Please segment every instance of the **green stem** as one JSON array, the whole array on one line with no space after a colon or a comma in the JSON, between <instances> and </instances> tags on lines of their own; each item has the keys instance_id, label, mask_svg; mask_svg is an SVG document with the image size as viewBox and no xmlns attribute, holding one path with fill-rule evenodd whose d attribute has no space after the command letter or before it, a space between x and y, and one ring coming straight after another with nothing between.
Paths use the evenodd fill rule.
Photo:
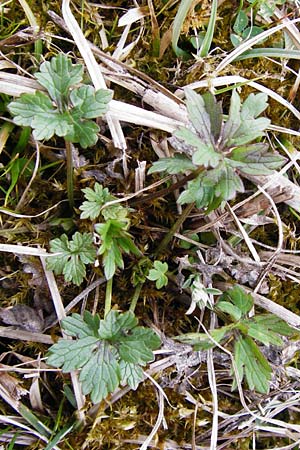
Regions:
<instances>
[{"instance_id":1,"label":"green stem","mask_svg":"<svg viewBox=\"0 0 300 450\"><path fill-rule=\"evenodd\" d=\"M129 311L134 312L136 307L139 296L144 283L140 282L136 287L130 304Z\"/></svg>"},{"instance_id":2,"label":"green stem","mask_svg":"<svg viewBox=\"0 0 300 450\"><path fill-rule=\"evenodd\" d=\"M72 148L72 144L69 142L65 140L66 151L67 171L67 192L70 208L73 209L74 205L74 195L73 178L74 174L73 173L73 165Z\"/></svg>"},{"instance_id":3,"label":"green stem","mask_svg":"<svg viewBox=\"0 0 300 450\"><path fill-rule=\"evenodd\" d=\"M107 279L106 289L105 302L104 319L110 311L111 310L112 298L112 293L113 277L108 280Z\"/></svg>"},{"instance_id":4,"label":"green stem","mask_svg":"<svg viewBox=\"0 0 300 450\"><path fill-rule=\"evenodd\" d=\"M181 226L184 222L190 213L194 206L194 203L190 203L185 209L171 228L158 246L154 253L155 256L157 256L163 252L173 237L175 233L177 233Z\"/></svg>"}]
</instances>

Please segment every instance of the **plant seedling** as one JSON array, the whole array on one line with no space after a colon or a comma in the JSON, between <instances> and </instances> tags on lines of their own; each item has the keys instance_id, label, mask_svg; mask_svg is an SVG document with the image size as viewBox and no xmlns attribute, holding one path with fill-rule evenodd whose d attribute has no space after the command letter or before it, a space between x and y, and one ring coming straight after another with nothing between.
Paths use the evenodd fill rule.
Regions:
<instances>
[{"instance_id":1,"label":"plant seedling","mask_svg":"<svg viewBox=\"0 0 300 450\"><path fill-rule=\"evenodd\" d=\"M273 170L281 167L285 160L282 156L269 150L268 144L263 142L253 142L263 136L271 120L263 117L257 117L267 108L267 97L264 93L250 94L243 104L237 92L233 90L228 118L224 122L221 105L212 94L208 93L202 96L189 89L185 89L187 109L191 123L191 128L181 127L175 131L171 140L172 144L179 154L171 158L162 158L153 164L148 173L163 172L170 174L194 172L195 178L188 182L187 186L178 199L178 204L195 203L197 208L207 208L207 212L217 208L225 202L234 198L238 192L244 192L244 186L241 178L242 174L261 175L272 174Z\"/></svg>"},{"instance_id":2,"label":"plant seedling","mask_svg":"<svg viewBox=\"0 0 300 450\"><path fill-rule=\"evenodd\" d=\"M47 140L56 135L65 139L67 153L67 181L69 202L73 207L73 171L72 154L70 143L78 143L83 149L95 145L98 139L99 126L92 119L101 117L107 112L108 104L112 97L112 91L100 89L96 91L91 85L78 86L83 77L83 66L79 64L73 64L65 54L61 53L49 61L44 62L40 67L40 71L35 74L37 80L47 93L37 91L33 94L22 94L19 99L9 103L8 108L10 112L14 117L14 123L21 126L30 126L33 130L33 137L37 140Z\"/></svg>"},{"instance_id":3,"label":"plant seedling","mask_svg":"<svg viewBox=\"0 0 300 450\"><path fill-rule=\"evenodd\" d=\"M254 303L251 295L246 293L240 286L237 286L225 292L219 299L215 307L216 313L232 323L209 332L212 339L205 333L189 333L176 337L177 340L194 346L194 350L200 350L216 347L216 342L224 344L233 336L234 342L233 354L239 380L245 379L250 389L262 393L268 393L269 389L269 384L271 379L272 369L267 359L258 346L257 342L267 347L271 344L279 347L284 344L280 336L288 336L293 334L294 330L283 320L272 314L262 314L249 318L249 313L252 308ZM232 389L236 388L238 382L234 381Z\"/></svg>"},{"instance_id":4,"label":"plant seedling","mask_svg":"<svg viewBox=\"0 0 300 450\"><path fill-rule=\"evenodd\" d=\"M100 320L98 315L94 316L85 310L83 318L78 314L73 314L62 321L62 325L65 333L76 338L76 340L62 339L50 347L47 363L55 367L62 367L62 371L66 373L80 369L79 381L81 381L83 394L91 394L92 403L97 403L104 399L120 385L128 384L132 389L136 389L138 385L144 378L142 367L154 359L153 351L159 347L161 342L159 336L152 330L138 325L137 319L131 311L121 313L112 309L107 315L104 320Z\"/></svg>"}]
</instances>

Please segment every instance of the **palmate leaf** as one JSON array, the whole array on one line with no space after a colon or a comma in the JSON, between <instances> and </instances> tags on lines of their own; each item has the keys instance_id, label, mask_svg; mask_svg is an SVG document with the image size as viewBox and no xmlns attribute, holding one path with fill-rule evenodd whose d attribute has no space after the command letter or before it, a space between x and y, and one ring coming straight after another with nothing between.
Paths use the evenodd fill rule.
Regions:
<instances>
[{"instance_id":1,"label":"palmate leaf","mask_svg":"<svg viewBox=\"0 0 300 450\"><path fill-rule=\"evenodd\" d=\"M62 367L63 372L69 372L80 369L79 379L82 384L82 390L84 394L91 394L91 400L95 403L99 402L116 389L119 385L128 383L135 390L143 377L143 372L140 366L143 366L154 359L153 351L159 347L161 342L157 334L150 329L138 326L138 321L134 314L130 311L123 313L113 310L106 315L105 319L101 320L98 315L93 316L86 311L84 317L74 314L62 321L63 328L67 334L78 337L74 340L63 339L50 347L47 363L55 367Z\"/></svg>"},{"instance_id":2,"label":"palmate leaf","mask_svg":"<svg viewBox=\"0 0 300 450\"><path fill-rule=\"evenodd\" d=\"M82 233L77 232L73 235L73 239L69 242L67 235L64 234L59 238L50 241L50 251L54 253L59 253L59 255L51 256L47 258L47 268L54 271L55 275L64 274L66 281L71 281L77 285L81 284L86 274L85 265L94 262L96 258L96 250L93 244L93 236L89 233Z\"/></svg>"},{"instance_id":3,"label":"palmate leaf","mask_svg":"<svg viewBox=\"0 0 300 450\"><path fill-rule=\"evenodd\" d=\"M255 390L261 393L268 393L272 370L268 362L255 343L250 337L239 336L235 342L234 353L234 358L239 376L241 382L245 375L245 377L250 390ZM234 382L233 389L236 387L236 382Z\"/></svg>"},{"instance_id":4,"label":"palmate leaf","mask_svg":"<svg viewBox=\"0 0 300 450\"><path fill-rule=\"evenodd\" d=\"M223 201L227 201L233 199L236 195L237 192L244 192L244 186L242 181L239 175L233 170L231 166L224 161L223 164L221 164L215 169L210 170L206 175L207 178L211 180L214 185L214 196L219 198Z\"/></svg>"},{"instance_id":5,"label":"palmate leaf","mask_svg":"<svg viewBox=\"0 0 300 450\"><path fill-rule=\"evenodd\" d=\"M101 209L104 204L117 198L109 193L109 190L98 183L95 183L94 188L86 188L82 190L86 199L83 203L79 208L82 212L80 216L81 219L95 219L100 216Z\"/></svg>"},{"instance_id":6,"label":"palmate leaf","mask_svg":"<svg viewBox=\"0 0 300 450\"><path fill-rule=\"evenodd\" d=\"M256 94L250 94L241 106L239 106L240 100L238 94L234 90L232 97L229 117L224 129L224 140L227 146L239 146L250 143L252 141L264 135L264 131L270 125L270 120L266 118L258 118L256 117L267 108L267 95L262 93ZM239 121L241 123L237 126ZM233 109L231 114L231 108Z\"/></svg>"},{"instance_id":7,"label":"palmate leaf","mask_svg":"<svg viewBox=\"0 0 300 450\"><path fill-rule=\"evenodd\" d=\"M283 344L282 340L279 335L285 336L289 336L293 334L294 330L284 321L278 317L274 315L270 314L263 314L253 317L250 321L245 322L248 327L248 335L268 346L270 344L280 346Z\"/></svg>"},{"instance_id":8,"label":"palmate leaf","mask_svg":"<svg viewBox=\"0 0 300 450\"><path fill-rule=\"evenodd\" d=\"M52 58L50 62L46 61L40 67L40 71L35 74L36 77L39 82L48 92L53 101L54 101L60 110L67 104L70 87L76 85L82 80L83 74L83 66L78 64L73 65L70 59L65 54L61 53Z\"/></svg>"},{"instance_id":9,"label":"palmate leaf","mask_svg":"<svg viewBox=\"0 0 300 450\"><path fill-rule=\"evenodd\" d=\"M247 294L242 287L241 287L237 285L223 293L219 300L219 301L216 306L219 306L219 302L230 302L237 307L240 312L241 312L241 316L246 316L249 312L253 306L254 302L250 294Z\"/></svg>"},{"instance_id":10,"label":"palmate leaf","mask_svg":"<svg viewBox=\"0 0 300 450\"><path fill-rule=\"evenodd\" d=\"M134 314L130 311L125 312L120 314L118 311L112 310L107 314L104 320L100 320L98 334L101 339L106 339L110 340L115 341L119 340L123 333L128 331L136 327L138 322Z\"/></svg>"},{"instance_id":11,"label":"palmate leaf","mask_svg":"<svg viewBox=\"0 0 300 450\"><path fill-rule=\"evenodd\" d=\"M168 266L167 262L163 263L160 261L154 261L153 266L155 267L151 269L150 268L148 275L145 277L151 281L155 281L156 283L156 289L160 289L168 284L168 278L166 274L168 270Z\"/></svg>"},{"instance_id":12,"label":"palmate leaf","mask_svg":"<svg viewBox=\"0 0 300 450\"><path fill-rule=\"evenodd\" d=\"M202 208L207 206L212 203L215 196L215 185L213 181L206 177L201 174L193 180L188 182L186 189L181 193L178 199L178 204L187 204L195 202L196 208Z\"/></svg>"}]
</instances>

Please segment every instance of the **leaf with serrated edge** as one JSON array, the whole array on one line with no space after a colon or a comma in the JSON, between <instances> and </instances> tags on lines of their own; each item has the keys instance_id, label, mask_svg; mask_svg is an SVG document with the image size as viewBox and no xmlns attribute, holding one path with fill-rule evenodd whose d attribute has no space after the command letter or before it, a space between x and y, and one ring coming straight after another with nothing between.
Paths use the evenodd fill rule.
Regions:
<instances>
[{"instance_id":1,"label":"leaf with serrated edge","mask_svg":"<svg viewBox=\"0 0 300 450\"><path fill-rule=\"evenodd\" d=\"M209 92L208 92L202 95L205 104L205 108L210 117L211 133L214 137L214 141L217 142L220 136L222 125L222 109L221 102L217 102L215 96L213 95Z\"/></svg>"},{"instance_id":2,"label":"leaf with serrated edge","mask_svg":"<svg viewBox=\"0 0 300 450\"><path fill-rule=\"evenodd\" d=\"M82 282L84 278L86 275L86 271L85 266L78 255L72 255L68 261L66 263L63 270L63 274L65 278L66 281L71 281L75 284L79 286Z\"/></svg>"},{"instance_id":3,"label":"leaf with serrated edge","mask_svg":"<svg viewBox=\"0 0 300 450\"><path fill-rule=\"evenodd\" d=\"M148 174L159 172L166 172L169 174L174 174L183 173L187 171L196 169L194 165L190 159L183 155L177 155L171 158L161 158L157 161L153 163L152 167L148 170Z\"/></svg>"},{"instance_id":4,"label":"leaf with serrated edge","mask_svg":"<svg viewBox=\"0 0 300 450\"><path fill-rule=\"evenodd\" d=\"M269 364L259 349L250 337L240 337L236 340L234 355L235 360L241 380L244 372L249 388L252 390L256 390L261 393L267 393L269 389L269 382L271 378L271 374L272 370Z\"/></svg>"},{"instance_id":5,"label":"leaf with serrated edge","mask_svg":"<svg viewBox=\"0 0 300 450\"><path fill-rule=\"evenodd\" d=\"M50 347L49 350L50 355L47 359L47 364L51 365L55 367L62 367L62 371L66 373L83 367L90 358L93 350L98 340L92 336L88 336L81 339L75 341L62 339L55 344Z\"/></svg>"},{"instance_id":6,"label":"leaf with serrated edge","mask_svg":"<svg viewBox=\"0 0 300 450\"><path fill-rule=\"evenodd\" d=\"M75 113L80 112L80 117L90 119L101 117L106 113L108 108L108 104L112 97L112 91L102 89L97 91L91 86L81 86L81 87L72 91L70 95L70 99L74 107Z\"/></svg>"},{"instance_id":7,"label":"leaf with serrated edge","mask_svg":"<svg viewBox=\"0 0 300 450\"><path fill-rule=\"evenodd\" d=\"M92 147L97 143L98 137L98 133L100 129L98 125L94 122L90 120L82 120L78 117L74 116L72 111L72 109L70 113L73 118L73 131L65 135L65 139L72 142L80 144L82 148Z\"/></svg>"},{"instance_id":8,"label":"leaf with serrated edge","mask_svg":"<svg viewBox=\"0 0 300 450\"><path fill-rule=\"evenodd\" d=\"M67 317L62 320L62 325L65 332L70 336L75 336L79 338L83 338L84 337L93 335L93 331L90 327L83 319L80 314L74 313L72 315Z\"/></svg>"},{"instance_id":9,"label":"leaf with serrated edge","mask_svg":"<svg viewBox=\"0 0 300 450\"><path fill-rule=\"evenodd\" d=\"M121 380L122 385L128 384L133 390L136 390L139 384L143 379L144 378L143 371L139 365L135 364L126 362L122 360L121 359L119 366L120 366L121 378L122 382Z\"/></svg>"},{"instance_id":10,"label":"leaf with serrated edge","mask_svg":"<svg viewBox=\"0 0 300 450\"><path fill-rule=\"evenodd\" d=\"M270 343L271 344L278 346L282 346L283 342L281 338L279 337L277 333L273 332L269 329L267 328L263 329L263 324L260 325L255 323L250 323L248 329L247 334L256 340L261 342L268 347Z\"/></svg>"},{"instance_id":11,"label":"leaf with serrated edge","mask_svg":"<svg viewBox=\"0 0 300 450\"><path fill-rule=\"evenodd\" d=\"M135 363L144 364L150 361L152 361L154 357L152 351L160 346L160 338L156 333L149 329L142 327L135 327L130 334L124 336L119 339L120 344L119 351L120 357L124 360L131 363Z\"/></svg>"},{"instance_id":12,"label":"leaf with serrated edge","mask_svg":"<svg viewBox=\"0 0 300 450\"><path fill-rule=\"evenodd\" d=\"M120 369L114 351L108 343L104 341L99 341L97 352L96 352L83 367L80 374L79 379L82 384L82 388L83 394L91 394L91 399L93 403L97 403L104 399L107 395L115 390L118 386L121 379Z\"/></svg>"},{"instance_id":13,"label":"leaf with serrated edge","mask_svg":"<svg viewBox=\"0 0 300 450\"><path fill-rule=\"evenodd\" d=\"M237 173L235 173L233 169L225 163L221 169L214 169L209 172L206 177L212 177L216 176L215 192L215 196L220 198L226 201L234 198L237 192L244 192L244 188L243 183L241 179Z\"/></svg>"},{"instance_id":14,"label":"leaf with serrated edge","mask_svg":"<svg viewBox=\"0 0 300 450\"><path fill-rule=\"evenodd\" d=\"M118 340L122 332L130 330L136 326L138 322L137 319L133 313L129 311L121 314L117 311L111 310L104 319L100 321L98 333L100 338L105 339L113 339Z\"/></svg>"},{"instance_id":15,"label":"leaf with serrated edge","mask_svg":"<svg viewBox=\"0 0 300 450\"><path fill-rule=\"evenodd\" d=\"M40 84L48 91L50 96L56 103L58 107L62 107L61 102L62 98L66 103L67 101L70 86L78 84L82 80L83 74L83 65L73 65L70 59L65 54L61 53L49 61L44 62L40 67L40 71L35 75Z\"/></svg>"}]
</instances>

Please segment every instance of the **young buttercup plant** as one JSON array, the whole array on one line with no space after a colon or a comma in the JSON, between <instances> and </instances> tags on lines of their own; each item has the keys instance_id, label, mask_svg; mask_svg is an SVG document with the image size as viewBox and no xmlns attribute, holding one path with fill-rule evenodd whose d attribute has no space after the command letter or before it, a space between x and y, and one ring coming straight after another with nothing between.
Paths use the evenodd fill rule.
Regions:
<instances>
[{"instance_id":1,"label":"young buttercup plant","mask_svg":"<svg viewBox=\"0 0 300 450\"><path fill-rule=\"evenodd\" d=\"M187 183L187 186L178 199L178 204L187 204L195 202L196 208L206 208L210 211L216 208L226 201L233 199L237 193L245 191L241 176L245 174L256 175L272 174L274 169L281 167L285 160L282 156L269 150L269 145L264 142L255 142L264 135L266 129L270 123L269 119L262 117L258 117L267 107L267 96L262 93L249 95L243 104L235 89L232 94L228 119L224 121L221 103L216 101L215 97L209 93L202 96L189 89L185 89L187 110L191 124L190 128L181 127L172 134L171 142L178 154L171 158L162 158L153 164L148 173L165 172L172 174L194 172L195 178Z\"/></svg>"},{"instance_id":2,"label":"young buttercup plant","mask_svg":"<svg viewBox=\"0 0 300 450\"><path fill-rule=\"evenodd\" d=\"M78 86L83 77L83 66L79 64L73 64L65 54L61 53L49 61L44 62L35 76L40 85L44 87L47 93L37 91L33 94L22 94L20 98L8 104L8 109L14 117L14 123L23 126L30 126L33 130L33 137L37 140L47 140L56 135L74 143L78 143L84 148L95 145L98 138L99 127L92 119L103 116L107 110L108 104L112 97L112 91L100 89L96 91L91 85Z\"/></svg>"},{"instance_id":3,"label":"young buttercup plant","mask_svg":"<svg viewBox=\"0 0 300 450\"><path fill-rule=\"evenodd\" d=\"M294 330L283 320L272 314L262 314L250 317L248 316L254 304L252 296L246 293L240 286L236 286L221 295L215 306L216 313L221 316L224 321L230 323L219 328L209 331L209 336L205 333L189 333L175 337L179 341L193 346L196 351L213 348L219 343L226 346L226 342L234 341L233 350L233 354L238 377L241 382L245 379L248 385L249 389L262 393L268 393L272 370L270 364L258 345L258 343L267 347L271 344L275 346L281 347L283 343L281 336L288 336L293 334ZM232 389L236 388L237 384L236 379L233 383ZM232 368L232 373L235 374Z\"/></svg>"},{"instance_id":4,"label":"young buttercup plant","mask_svg":"<svg viewBox=\"0 0 300 450\"><path fill-rule=\"evenodd\" d=\"M161 343L159 336L152 330L138 325L137 319L132 312L121 313L112 309L107 315L104 320L100 320L98 315L94 316L86 311L82 317L78 314L73 314L62 321L62 326L66 334L75 338L74 340L62 339L50 347L47 362L50 366L61 367L64 373L68 373L74 370L80 370L79 379L81 383L83 394L91 394L92 403L97 403L104 399L120 385L128 385L135 390L144 377L142 367L154 359L153 350L158 349Z\"/></svg>"}]
</instances>

